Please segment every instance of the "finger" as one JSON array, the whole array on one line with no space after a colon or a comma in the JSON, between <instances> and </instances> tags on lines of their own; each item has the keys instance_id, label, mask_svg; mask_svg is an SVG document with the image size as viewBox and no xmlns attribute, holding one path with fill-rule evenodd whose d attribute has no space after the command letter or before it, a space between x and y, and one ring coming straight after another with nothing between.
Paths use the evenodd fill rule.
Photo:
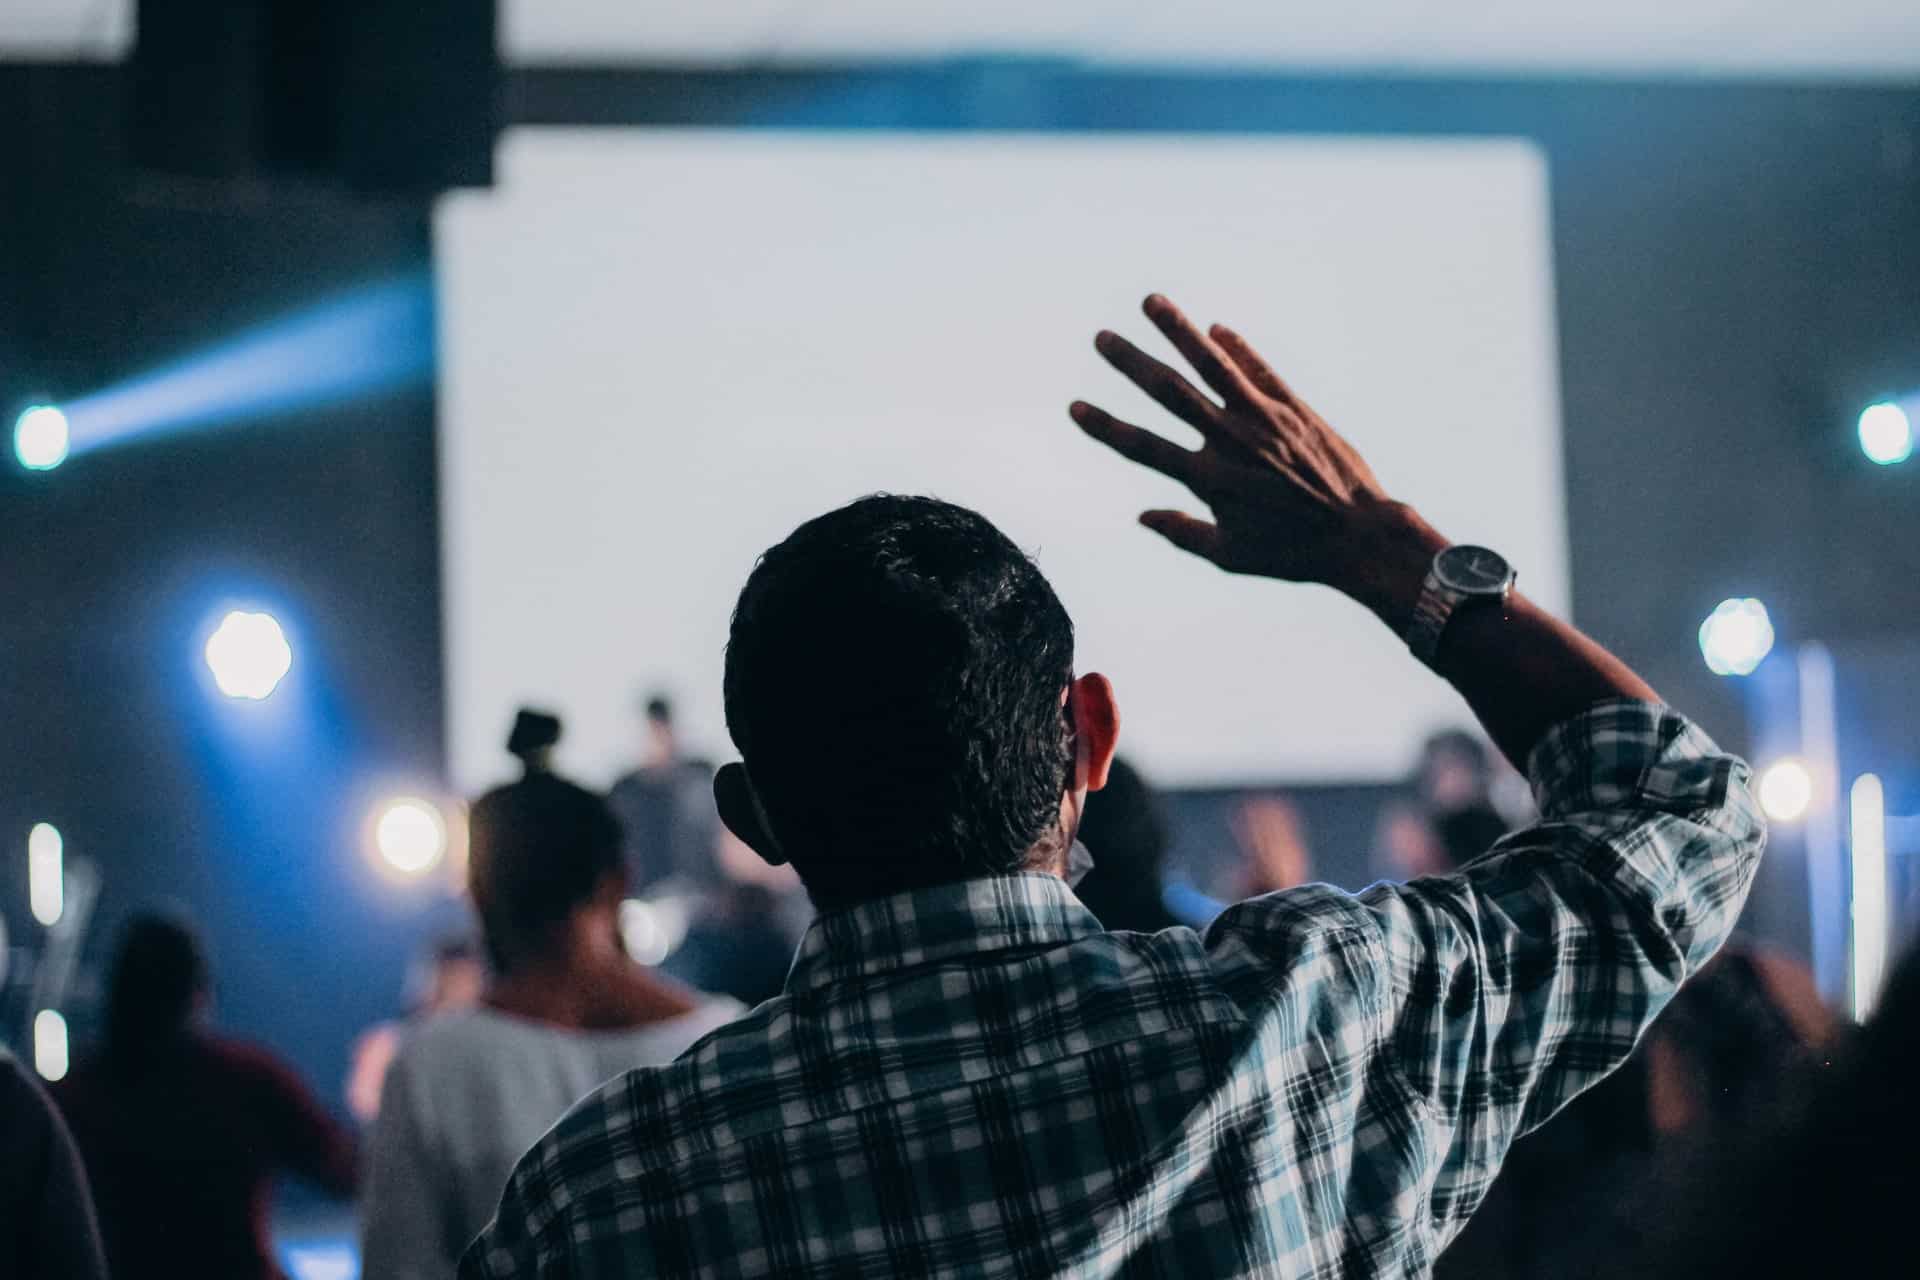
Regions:
<instances>
[{"instance_id":1,"label":"finger","mask_svg":"<svg viewBox=\"0 0 1920 1280\"><path fill-rule=\"evenodd\" d=\"M1242 337L1226 326L1215 324L1209 331L1212 338L1257 389L1297 410L1303 407L1290 387Z\"/></svg>"},{"instance_id":2,"label":"finger","mask_svg":"<svg viewBox=\"0 0 1920 1280\"><path fill-rule=\"evenodd\" d=\"M1141 350L1122 336L1103 329L1095 338L1096 348L1107 361L1170 412L1209 437L1218 434L1221 409L1174 369Z\"/></svg>"},{"instance_id":3,"label":"finger","mask_svg":"<svg viewBox=\"0 0 1920 1280\"><path fill-rule=\"evenodd\" d=\"M1127 423L1084 401L1075 401L1070 407L1070 414L1087 434L1129 459L1191 486L1197 473L1199 454L1131 424Z\"/></svg>"},{"instance_id":4,"label":"finger","mask_svg":"<svg viewBox=\"0 0 1920 1280\"><path fill-rule=\"evenodd\" d=\"M1140 515L1140 523L1163 537L1180 549L1217 564L1224 550L1223 537L1217 526L1181 512L1168 510L1150 510Z\"/></svg>"},{"instance_id":5,"label":"finger","mask_svg":"<svg viewBox=\"0 0 1920 1280\"><path fill-rule=\"evenodd\" d=\"M1253 387L1239 368L1226 359L1219 348L1189 320L1170 300L1159 294L1148 296L1143 305L1144 312L1208 384L1230 404L1250 402L1253 398Z\"/></svg>"}]
</instances>

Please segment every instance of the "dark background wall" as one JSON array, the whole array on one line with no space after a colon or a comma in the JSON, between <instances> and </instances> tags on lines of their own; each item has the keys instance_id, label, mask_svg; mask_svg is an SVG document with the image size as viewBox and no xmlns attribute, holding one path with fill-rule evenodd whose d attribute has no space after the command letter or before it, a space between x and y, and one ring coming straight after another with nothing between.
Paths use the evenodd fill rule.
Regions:
<instances>
[{"instance_id":1,"label":"dark background wall","mask_svg":"<svg viewBox=\"0 0 1920 1280\"><path fill-rule=\"evenodd\" d=\"M164 902L186 908L208 929L221 1020L291 1051L322 1087L336 1092L352 1030L393 1010L409 945L430 904L376 882L359 850L363 789L390 774L439 776L441 715L433 398L427 387L376 401L112 447L33 476L0 465L0 826L0 906L17 937L37 930L26 910L24 835L32 821L51 821L65 833L69 858L92 858L105 875L98 945L130 908ZM431 258L425 207L371 204L315 191L222 188L136 176L122 164L122 77L111 68L14 67L0 68L0 410L9 426L22 401L90 390L203 348L345 288L425 270ZM297 667L271 703L240 704L207 695L196 650L206 622L230 599L268 601L292 628Z\"/></svg>"},{"instance_id":2,"label":"dark background wall","mask_svg":"<svg viewBox=\"0 0 1920 1280\"><path fill-rule=\"evenodd\" d=\"M1773 609L1781 637L1881 644L1912 635L1920 590L1919 488L1912 469L1871 469L1852 451L1852 418L1869 397L1920 383L1920 90L1741 84L1486 83L1102 73L1038 62L765 74L573 69L519 72L509 84L509 117L531 123L1532 135L1550 156L1576 618L1727 741L1745 741L1739 691L1705 671L1692 638L1700 620L1723 596L1757 594ZM184 900L210 928L228 1025L288 1048L321 1085L334 1090L355 1028L394 1009L405 951L441 917L427 895L397 893L367 872L354 827L367 786L386 775L438 775L441 715L433 395L427 387L360 404L103 451L42 478L0 469L0 911L29 929L20 843L31 821L54 820L108 875L103 924L162 895ZM0 409L94 388L350 285L418 271L432 256L426 205L280 187L224 189L137 177L122 160L120 73L111 68L0 66ZM297 730L269 741L191 684L193 632L222 591L268 592L287 610L301 658L286 703Z\"/></svg>"}]
</instances>

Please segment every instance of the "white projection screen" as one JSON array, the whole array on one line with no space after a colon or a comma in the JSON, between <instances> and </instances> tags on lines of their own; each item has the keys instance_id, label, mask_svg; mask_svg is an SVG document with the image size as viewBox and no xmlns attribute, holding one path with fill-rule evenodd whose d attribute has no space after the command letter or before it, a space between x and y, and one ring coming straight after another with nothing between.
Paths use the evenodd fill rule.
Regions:
<instances>
[{"instance_id":1,"label":"white projection screen","mask_svg":"<svg viewBox=\"0 0 1920 1280\"><path fill-rule=\"evenodd\" d=\"M531 702L566 717L561 766L587 781L608 782L632 756L640 691L673 690L691 744L717 759L730 755L720 701L723 648L733 599L757 555L803 520L870 491L928 493L978 508L1036 557L1076 621L1079 670L1104 670L1118 686L1126 750L1163 784L1387 779L1408 767L1422 732L1466 720L1465 707L1370 616L1327 590L1230 577L1176 551L1134 522L1148 506L1200 507L1171 482L1136 468L1082 436L1064 410L1078 396L1188 441L1181 427L1098 360L1090 338L1110 326L1172 358L1137 308L1148 291L1165 291L1201 322L1229 321L1366 454L1385 483L1455 539L1495 545L1519 567L1522 588L1556 610L1568 600L1546 172L1541 152L1524 141L614 129L518 129L503 139L497 188L447 197L437 215L441 339L441 480L450 769L467 789L507 773L502 744L514 707Z\"/></svg>"}]
</instances>

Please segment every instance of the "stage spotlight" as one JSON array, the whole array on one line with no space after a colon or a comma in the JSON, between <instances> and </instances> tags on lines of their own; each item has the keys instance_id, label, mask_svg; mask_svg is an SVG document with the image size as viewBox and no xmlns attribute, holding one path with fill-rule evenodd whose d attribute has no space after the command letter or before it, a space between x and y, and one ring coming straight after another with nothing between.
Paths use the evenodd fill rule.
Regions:
<instances>
[{"instance_id":1,"label":"stage spotlight","mask_svg":"<svg viewBox=\"0 0 1920 1280\"><path fill-rule=\"evenodd\" d=\"M1908 413L1897 403L1886 401L1868 406L1859 416L1857 428L1861 449L1870 460L1879 465L1892 465L1906 460L1913 453L1913 432Z\"/></svg>"},{"instance_id":2,"label":"stage spotlight","mask_svg":"<svg viewBox=\"0 0 1920 1280\"><path fill-rule=\"evenodd\" d=\"M64 911L64 843L60 830L45 822L32 826L28 836L29 903L32 914L41 925L51 927L58 923Z\"/></svg>"},{"instance_id":3,"label":"stage spotlight","mask_svg":"<svg viewBox=\"0 0 1920 1280\"><path fill-rule=\"evenodd\" d=\"M63 1016L55 1010L41 1010L35 1016L33 1024L33 1051L36 1070L45 1079L51 1082L58 1081L65 1077L69 1068L69 1050L67 1025Z\"/></svg>"},{"instance_id":4,"label":"stage spotlight","mask_svg":"<svg viewBox=\"0 0 1920 1280\"><path fill-rule=\"evenodd\" d=\"M1786 759L1773 763L1761 773L1757 791L1763 810L1769 818L1779 822L1791 823L1803 817L1811 804L1813 793L1813 778L1804 763L1797 759Z\"/></svg>"},{"instance_id":5,"label":"stage spotlight","mask_svg":"<svg viewBox=\"0 0 1920 1280\"><path fill-rule=\"evenodd\" d=\"M1717 674L1743 676L1751 673L1768 654L1774 642L1774 630L1764 604L1753 598L1724 600L1702 624L1699 630L1699 644L1708 667Z\"/></svg>"},{"instance_id":6,"label":"stage spotlight","mask_svg":"<svg viewBox=\"0 0 1920 1280\"><path fill-rule=\"evenodd\" d=\"M390 870L407 877L423 875L439 864L446 852L448 843L447 825L437 806L427 800L416 797L401 797L390 801L381 808L373 827L374 848L382 861Z\"/></svg>"},{"instance_id":7,"label":"stage spotlight","mask_svg":"<svg viewBox=\"0 0 1920 1280\"><path fill-rule=\"evenodd\" d=\"M60 465L69 456L70 430L66 413L53 405L34 405L22 412L16 422L14 432L14 449L19 462L25 469L41 471L50 470Z\"/></svg>"},{"instance_id":8,"label":"stage spotlight","mask_svg":"<svg viewBox=\"0 0 1920 1280\"><path fill-rule=\"evenodd\" d=\"M227 614L205 644L204 658L221 692L232 698L258 700L269 697L292 666L292 651L278 622L269 613L234 610Z\"/></svg>"},{"instance_id":9,"label":"stage spotlight","mask_svg":"<svg viewBox=\"0 0 1920 1280\"><path fill-rule=\"evenodd\" d=\"M434 306L431 280L422 273L360 287L266 323L169 364L96 391L67 399L61 409L71 427L70 447L76 454L138 437L223 424L323 406L427 382L433 371Z\"/></svg>"}]
</instances>

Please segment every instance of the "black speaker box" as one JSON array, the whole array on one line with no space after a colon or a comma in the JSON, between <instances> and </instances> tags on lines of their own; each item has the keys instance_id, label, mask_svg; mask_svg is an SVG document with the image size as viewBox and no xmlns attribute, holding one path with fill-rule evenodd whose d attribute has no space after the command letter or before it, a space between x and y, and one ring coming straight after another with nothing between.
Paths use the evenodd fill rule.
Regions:
<instances>
[{"instance_id":1,"label":"black speaker box","mask_svg":"<svg viewBox=\"0 0 1920 1280\"><path fill-rule=\"evenodd\" d=\"M494 0L139 0L131 77L129 141L135 164L158 172L213 179L258 179L289 175L331 181L372 192L427 193L451 187L489 185L501 87Z\"/></svg>"}]
</instances>

